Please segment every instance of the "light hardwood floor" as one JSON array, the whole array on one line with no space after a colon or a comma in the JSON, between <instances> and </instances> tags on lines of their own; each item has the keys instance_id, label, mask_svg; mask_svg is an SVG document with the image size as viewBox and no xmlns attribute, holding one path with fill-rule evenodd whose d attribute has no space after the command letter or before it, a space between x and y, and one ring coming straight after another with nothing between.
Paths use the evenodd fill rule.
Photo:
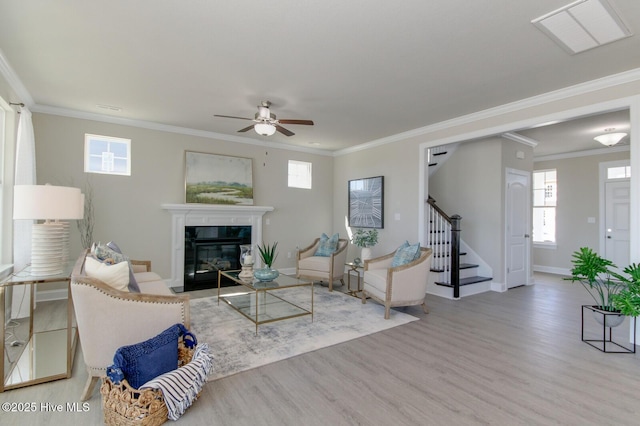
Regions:
<instances>
[{"instance_id":1,"label":"light hardwood floor","mask_svg":"<svg viewBox=\"0 0 640 426\"><path fill-rule=\"evenodd\" d=\"M210 425L463 425L543 425L556 424L579 425L640 425L640 354L605 354L580 341L581 305L591 302L580 285L562 281L554 275L536 274L536 285L512 289L505 293L486 293L454 301L428 296L430 314L424 315L420 307L407 308L405 312L420 317L419 321L208 383L197 401L180 420L179 424ZM64 404L78 401L86 378L81 354L78 350L72 379L0 393L0 401ZM90 399L88 412L0 414L1 425L99 424L103 421L98 392ZM628 341L628 326L626 322L618 331L621 341ZM598 329L590 318L588 331L596 336ZM328 291L319 287L315 291Z\"/></svg>"}]
</instances>

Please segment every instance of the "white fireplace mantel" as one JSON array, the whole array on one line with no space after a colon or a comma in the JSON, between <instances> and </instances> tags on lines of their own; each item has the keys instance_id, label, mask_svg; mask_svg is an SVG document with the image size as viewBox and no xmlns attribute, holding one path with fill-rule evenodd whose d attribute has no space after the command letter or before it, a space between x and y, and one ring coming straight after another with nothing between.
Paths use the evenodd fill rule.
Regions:
<instances>
[{"instance_id":1,"label":"white fireplace mantel","mask_svg":"<svg viewBox=\"0 0 640 426\"><path fill-rule=\"evenodd\" d=\"M170 286L183 289L184 285L185 226L251 226L251 236L252 244L259 244L262 240L262 218L265 213L273 211L275 207L267 206L249 206L194 204L162 204L161 207L172 215L171 246L171 267L172 273Z\"/></svg>"}]
</instances>

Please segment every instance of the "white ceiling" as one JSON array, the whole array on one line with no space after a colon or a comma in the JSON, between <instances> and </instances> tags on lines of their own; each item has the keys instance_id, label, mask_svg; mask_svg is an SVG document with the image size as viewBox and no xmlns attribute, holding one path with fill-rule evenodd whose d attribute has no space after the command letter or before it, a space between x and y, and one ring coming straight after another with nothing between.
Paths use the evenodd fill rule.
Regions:
<instances>
[{"instance_id":1,"label":"white ceiling","mask_svg":"<svg viewBox=\"0 0 640 426\"><path fill-rule=\"evenodd\" d=\"M614 147L618 148L624 146L628 149L630 138L630 123L629 110L624 110L578 118L565 122L513 132L537 142L538 146L534 148L535 157L542 157L579 151L598 150L604 149L611 150L593 139L594 137L606 133L605 129L615 129L615 132L623 132L628 134Z\"/></svg>"},{"instance_id":2,"label":"white ceiling","mask_svg":"<svg viewBox=\"0 0 640 426\"><path fill-rule=\"evenodd\" d=\"M32 0L0 2L0 52L32 98L20 100L40 109L87 112L229 135L233 141L237 136L315 149L334 151L388 137L428 125L591 80L640 67L640 0L612 0L634 36L571 56L531 24L531 20L565 5L572 0L513 1L413 0L378 2L368 0L274 0L263 2L245 0L189 1L165 0ZM253 132L237 133L248 122L213 117L213 113L252 118L261 99L273 101L272 110L279 118L314 119L315 126L286 125L297 135L262 137ZM118 106L122 111L103 110L96 105Z\"/></svg>"}]
</instances>

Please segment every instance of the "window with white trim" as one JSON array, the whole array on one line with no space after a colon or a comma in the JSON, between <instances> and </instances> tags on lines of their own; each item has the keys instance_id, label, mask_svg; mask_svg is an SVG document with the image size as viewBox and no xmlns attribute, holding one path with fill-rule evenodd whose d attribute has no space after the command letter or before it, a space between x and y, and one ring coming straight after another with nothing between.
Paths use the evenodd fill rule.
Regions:
<instances>
[{"instance_id":1,"label":"window with white trim","mask_svg":"<svg viewBox=\"0 0 640 426\"><path fill-rule=\"evenodd\" d=\"M89 134L85 134L85 148L84 171L88 173L95 173L131 176L131 140L127 139L97 135Z\"/></svg>"},{"instance_id":2,"label":"window with white trim","mask_svg":"<svg viewBox=\"0 0 640 426\"><path fill-rule=\"evenodd\" d=\"M537 244L555 244L556 240L556 211L557 189L557 173L555 169L535 171L533 173L533 242Z\"/></svg>"},{"instance_id":3,"label":"window with white trim","mask_svg":"<svg viewBox=\"0 0 640 426\"><path fill-rule=\"evenodd\" d=\"M312 163L294 160L289 160L288 165L288 187L307 189L312 189Z\"/></svg>"},{"instance_id":4,"label":"window with white trim","mask_svg":"<svg viewBox=\"0 0 640 426\"><path fill-rule=\"evenodd\" d=\"M618 179L627 179L631 177L630 175L631 173L630 166L618 166L614 167L607 167L607 180Z\"/></svg>"}]
</instances>

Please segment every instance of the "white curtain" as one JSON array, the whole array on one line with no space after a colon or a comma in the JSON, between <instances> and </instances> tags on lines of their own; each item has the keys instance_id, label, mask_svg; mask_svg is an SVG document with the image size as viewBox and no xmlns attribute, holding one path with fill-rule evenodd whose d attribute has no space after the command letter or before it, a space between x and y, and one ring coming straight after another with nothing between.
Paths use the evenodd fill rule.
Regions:
<instances>
[{"instance_id":1,"label":"white curtain","mask_svg":"<svg viewBox=\"0 0 640 426\"><path fill-rule=\"evenodd\" d=\"M32 120L32 113L24 106L21 110L17 134L15 174L15 185L32 185L37 183L36 174L35 141ZM13 241L13 257L14 271L19 271L29 263L31 258L31 248L32 220L15 220L14 224ZM24 286L19 286L14 289L12 300L12 318L22 318L29 315L30 295Z\"/></svg>"}]
</instances>

